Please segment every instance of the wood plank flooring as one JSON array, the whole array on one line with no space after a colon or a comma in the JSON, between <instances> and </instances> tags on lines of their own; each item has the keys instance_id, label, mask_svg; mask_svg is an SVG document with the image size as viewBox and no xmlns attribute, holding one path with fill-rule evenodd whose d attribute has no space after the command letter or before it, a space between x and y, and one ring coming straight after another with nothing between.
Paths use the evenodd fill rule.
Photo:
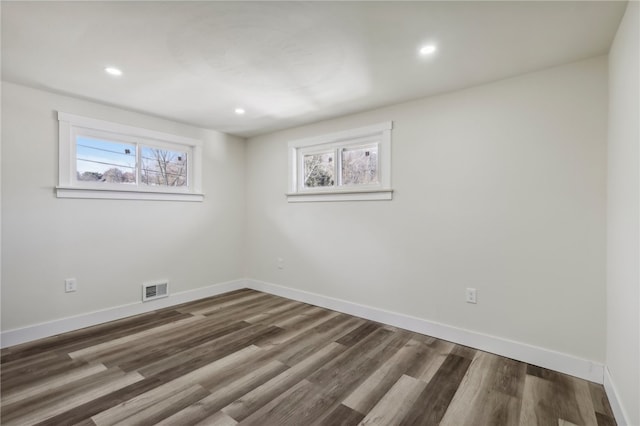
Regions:
<instances>
[{"instance_id":1,"label":"wood plank flooring","mask_svg":"<svg viewBox=\"0 0 640 426\"><path fill-rule=\"evenodd\" d=\"M239 425L448 425L452 426L547 425L616 425L602 386L535 366L337 312L251 290L242 290L8 348L1 352L1 424L6 425Z\"/></svg>"}]
</instances>

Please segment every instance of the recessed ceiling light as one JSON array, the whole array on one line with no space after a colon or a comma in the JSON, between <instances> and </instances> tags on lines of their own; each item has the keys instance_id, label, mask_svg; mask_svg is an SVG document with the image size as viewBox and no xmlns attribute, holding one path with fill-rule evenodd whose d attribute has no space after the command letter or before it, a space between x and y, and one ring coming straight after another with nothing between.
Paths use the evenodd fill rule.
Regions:
<instances>
[{"instance_id":1,"label":"recessed ceiling light","mask_svg":"<svg viewBox=\"0 0 640 426\"><path fill-rule=\"evenodd\" d=\"M433 54L436 50L436 46L431 44L430 45L426 45L421 47L419 51L420 54L423 55L428 55Z\"/></svg>"},{"instance_id":2,"label":"recessed ceiling light","mask_svg":"<svg viewBox=\"0 0 640 426\"><path fill-rule=\"evenodd\" d=\"M106 69L105 67L105 72L111 75L116 76L120 76L122 75L122 71L120 69L113 67L107 67Z\"/></svg>"},{"instance_id":3,"label":"recessed ceiling light","mask_svg":"<svg viewBox=\"0 0 640 426\"><path fill-rule=\"evenodd\" d=\"M245 114L245 110L242 108L236 108L235 111L236 114L239 115L243 115Z\"/></svg>"}]
</instances>

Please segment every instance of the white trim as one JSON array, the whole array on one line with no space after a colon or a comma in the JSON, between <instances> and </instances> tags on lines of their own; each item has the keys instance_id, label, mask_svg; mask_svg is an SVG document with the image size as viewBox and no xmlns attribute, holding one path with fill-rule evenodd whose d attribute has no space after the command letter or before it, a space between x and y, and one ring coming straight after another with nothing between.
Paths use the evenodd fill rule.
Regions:
<instances>
[{"instance_id":1,"label":"white trim","mask_svg":"<svg viewBox=\"0 0 640 426\"><path fill-rule=\"evenodd\" d=\"M295 203L300 202L317 202L340 201L360 201L383 200L392 200L393 189L382 189L380 190L363 190L359 191L355 190L347 191L335 191L323 193L311 193L307 192L291 193L286 194L287 201Z\"/></svg>"},{"instance_id":2,"label":"white trim","mask_svg":"<svg viewBox=\"0 0 640 426\"><path fill-rule=\"evenodd\" d=\"M326 308L405 329L471 347L574 376L600 384L604 384L617 422L622 425L627 424L625 415L610 377L602 364L543 348L455 327L419 318L304 291L252 279L240 279L202 288L173 294L169 297L145 303L139 302L75 316L3 332L0 336L0 347L6 347L70 331L168 307L240 289L247 288Z\"/></svg>"},{"instance_id":3,"label":"white trim","mask_svg":"<svg viewBox=\"0 0 640 426\"><path fill-rule=\"evenodd\" d=\"M314 137L295 140L288 143L288 192L286 196L288 202L374 200L392 200L391 177L391 131L393 127L392 120L374 125L341 131ZM378 183L366 185L342 186L340 177L341 149L353 146L359 146L363 144L376 144L378 151ZM302 166L303 162L302 158L305 154L325 152L334 152L335 158L334 164L335 170L335 185L329 188L304 188L301 182L303 178Z\"/></svg>"},{"instance_id":4,"label":"white trim","mask_svg":"<svg viewBox=\"0 0 640 426\"><path fill-rule=\"evenodd\" d=\"M120 124L67 113L58 111L59 129L59 169L57 193L58 198L97 198L120 199L145 199L179 201L202 201L202 164L203 142L197 139ZM188 188L177 188L165 187L160 189L144 186L137 182L132 190L123 185L102 183L78 182L76 175L76 138L79 134L108 138L136 145L138 152L140 146L159 147L166 149L185 151L187 155L187 178ZM178 194L177 198L161 195L144 196L148 193ZM139 159L135 169L139 180ZM195 195L196 197L186 197L181 194ZM72 193L68 190L76 190L84 193L76 192Z\"/></svg>"},{"instance_id":5,"label":"white trim","mask_svg":"<svg viewBox=\"0 0 640 426\"><path fill-rule=\"evenodd\" d=\"M288 143L289 148L298 148L337 142L345 140L373 135L375 135L392 129L393 125L393 121L388 121L373 125L356 128L312 137L295 140Z\"/></svg>"},{"instance_id":6,"label":"white trim","mask_svg":"<svg viewBox=\"0 0 640 426\"><path fill-rule=\"evenodd\" d=\"M131 136L136 136L149 139L153 139L166 142L194 146L203 144L200 140L142 128L81 116L58 111L58 118L59 121L91 129L96 129Z\"/></svg>"},{"instance_id":7,"label":"white trim","mask_svg":"<svg viewBox=\"0 0 640 426\"><path fill-rule=\"evenodd\" d=\"M617 424L620 426L630 426L631 424L625 410L621 403L617 389L614 384L608 368L606 366L604 372L604 388L612 410Z\"/></svg>"},{"instance_id":8,"label":"white trim","mask_svg":"<svg viewBox=\"0 0 640 426\"><path fill-rule=\"evenodd\" d=\"M478 349L567 374L601 384L603 383L604 366L600 363L528 344L455 327L407 315L355 303L296 289L256 280L248 279L247 284L248 288L322 307L405 329Z\"/></svg>"},{"instance_id":9,"label":"white trim","mask_svg":"<svg viewBox=\"0 0 640 426\"><path fill-rule=\"evenodd\" d=\"M56 198L66 198L81 199L88 198L92 199L143 200L168 201L177 201L202 202L204 198L204 194L200 193L178 192L143 191L137 190L129 190L125 189L117 190L105 188L95 188L89 189L81 187L69 187L60 186L56 187Z\"/></svg>"},{"instance_id":10,"label":"white trim","mask_svg":"<svg viewBox=\"0 0 640 426\"><path fill-rule=\"evenodd\" d=\"M12 330L5 331L0 334L0 347L4 348L15 345L99 324L153 311L164 308L240 289L246 288L245 281L240 279L197 289L172 294L168 297L143 303L141 301L134 303L82 314ZM136 287L136 295L139 292Z\"/></svg>"}]
</instances>

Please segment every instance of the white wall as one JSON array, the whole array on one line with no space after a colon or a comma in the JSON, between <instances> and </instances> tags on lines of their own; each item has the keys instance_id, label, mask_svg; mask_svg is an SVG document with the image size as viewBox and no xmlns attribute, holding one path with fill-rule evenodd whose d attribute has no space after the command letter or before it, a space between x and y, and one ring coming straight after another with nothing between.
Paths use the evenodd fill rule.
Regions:
<instances>
[{"instance_id":1,"label":"white wall","mask_svg":"<svg viewBox=\"0 0 640 426\"><path fill-rule=\"evenodd\" d=\"M2 331L140 301L142 282L169 278L172 293L185 291L243 277L244 193L244 144L242 140L215 131L205 130L72 98L7 83L2 83ZM204 140L203 190L206 195L203 203L144 201L56 199L53 189L57 183L58 125L56 113L60 110L66 112ZM64 294L64 278L77 277L78 293Z\"/></svg>"},{"instance_id":2,"label":"white wall","mask_svg":"<svg viewBox=\"0 0 640 426\"><path fill-rule=\"evenodd\" d=\"M506 338L599 362L604 362L605 330L605 206L607 87L607 58L600 57L478 87L253 138L247 143L247 277ZM284 194L287 190L287 145L288 141L375 123L393 119L392 168L393 201L311 203L287 204ZM478 288L478 305L464 303L464 287ZM284 270L277 269L276 257L284 257Z\"/></svg>"},{"instance_id":3,"label":"white wall","mask_svg":"<svg viewBox=\"0 0 640 426\"><path fill-rule=\"evenodd\" d=\"M609 109L607 229L607 323L606 364L629 425L640 425L640 104L640 42L640 4L634 1L629 3L609 54L609 88L610 98Z\"/></svg>"}]
</instances>

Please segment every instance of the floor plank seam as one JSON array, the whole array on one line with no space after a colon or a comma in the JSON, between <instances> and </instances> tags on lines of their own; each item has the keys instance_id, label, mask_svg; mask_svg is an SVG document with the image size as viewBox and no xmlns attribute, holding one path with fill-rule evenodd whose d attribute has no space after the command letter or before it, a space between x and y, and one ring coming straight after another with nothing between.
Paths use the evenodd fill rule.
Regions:
<instances>
[{"instance_id":1,"label":"floor plank seam","mask_svg":"<svg viewBox=\"0 0 640 426\"><path fill-rule=\"evenodd\" d=\"M399 425L440 424L444 426L558 425L605 426L615 425L611 408L601 385L406 330L252 290L241 290L3 349L0 360L0 422L9 425L39 424L44 425L76 424L245 425L276 426L297 425Z\"/></svg>"}]
</instances>

